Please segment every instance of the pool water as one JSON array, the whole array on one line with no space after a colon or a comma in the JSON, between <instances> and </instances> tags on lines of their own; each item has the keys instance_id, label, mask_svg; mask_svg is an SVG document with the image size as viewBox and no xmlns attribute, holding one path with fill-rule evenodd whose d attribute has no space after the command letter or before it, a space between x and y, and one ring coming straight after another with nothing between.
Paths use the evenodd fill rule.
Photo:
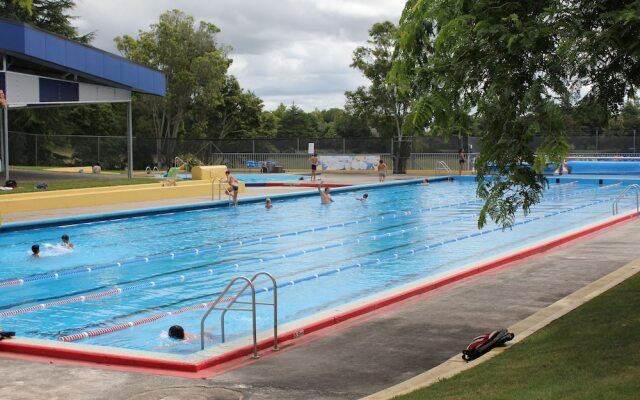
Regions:
<instances>
[{"instance_id":1,"label":"pool water","mask_svg":"<svg viewBox=\"0 0 640 400\"><path fill-rule=\"evenodd\" d=\"M318 197L302 197L276 201L270 211L261 204L254 204L69 225L3 233L0 237L0 248L6 261L0 269L0 326L21 336L53 340L84 332L125 325L124 329L112 333L81 339L81 343L160 352L189 354L200 350L199 340L177 345L166 337L167 328L175 323L196 334L204 311L202 303L213 301L232 278L240 275L251 276L259 271L268 271L278 280L279 324L298 320L412 281L454 270L468 263L505 252L581 226L611 217L611 201L624 187L621 183L604 186L586 183L553 185L545 191L544 200L526 217L520 215L513 229L503 230L495 225L477 229L477 217L482 204L475 196L475 182L455 181L421 185L392 186L368 191L369 199L366 203L356 200L364 191L335 194L333 205L320 205ZM251 335L251 313L229 312L226 319L227 341ZM220 344L219 314L213 314L207 322L207 348ZM263 306L258 308L258 331L272 327L272 308ZM269 280L259 280L257 301L270 302L272 294ZM69 251L58 246L60 236L65 233L70 236L76 249ZM31 258L29 248L39 242L44 250L40 258ZM620 204L620 211L635 207L629 199ZM148 321L132 327L126 324L133 321Z\"/></svg>"}]
</instances>

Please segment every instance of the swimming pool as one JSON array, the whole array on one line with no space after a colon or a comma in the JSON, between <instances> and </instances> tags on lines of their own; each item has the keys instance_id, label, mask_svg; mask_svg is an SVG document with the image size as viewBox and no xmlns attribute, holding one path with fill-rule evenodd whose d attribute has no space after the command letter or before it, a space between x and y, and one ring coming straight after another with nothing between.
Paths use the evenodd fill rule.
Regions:
<instances>
[{"instance_id":1,"label":"swimming pool","mask_svg":"<svg viewBox=\"0 0 640 400\"><path fill-rule=\"evenodd\" d=\"M234 208L216 208L66 225L3 233L0 237L0 246L6 261L0 271L0 325L7 330L15 330L19 336L55 341L65 338L85 344L172 354L191 354L200 351L199 341L176 344L166 337L166 328L177 323L196 334L204 310L203 303L212 302L232 277L266 271L277 277L280 325L336 309L348 303L440 273L453 272L465 264L523 247L547 237L611 217L611 201L628 182L566 181L551 184L543 200L528 217L519 217L512 231L490 226L478 231L475 224L482 203L475 198L475 182L463 179L427 185L411 184L368 190L369 200L365 203L353 199L364 191L346 191L335 195L333 205L321 206L316 196L274 201L274 208L268 211L259 202ZM227 317L227 341L245 338L251 333L250 314L230 312ZM207 324L207 349L221 344L219 317L212 317ZM258 330L267 330L273 325L271 308L258 307ZM269 281L259 281L257 301L269 302L272 294ZM38 260L28 254L32 243L53 244ZM72 253L54 246L65 232L77 246ZM620 204L620 210L635 208L630 196Z\"/></svg>"}]
</instances>

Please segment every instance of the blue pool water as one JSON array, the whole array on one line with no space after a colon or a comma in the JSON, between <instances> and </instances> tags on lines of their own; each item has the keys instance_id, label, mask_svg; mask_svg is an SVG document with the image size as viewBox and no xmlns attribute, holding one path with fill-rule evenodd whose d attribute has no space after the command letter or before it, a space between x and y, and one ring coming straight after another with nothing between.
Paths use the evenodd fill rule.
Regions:
<instances>
[{"instance_id":1,"label":"blue pool water","mask_svg":"<svg viewBox=\"0 0 640 400\"><path fill-rule=\"evenodd\" d=\"M237 174L234 173L234 175L238 180L246 182L277 182L298 181L303 176L297 175L280 173L272 174L268 173L262 174L257 173L253 174L245 174L241 173ZM305 180L310 180L306 176Z\"/></svg>"},{"instance_id":2,"label":"blue pool water","mask_svg":"<svg viewBox=\"0 0 640 400\"><path fill-rule=\"evenodd\" d=\"M249 204L234 208L219 208L0 233L0 247L5 261L0 269L0 313L27 309L19 314L0 316L0 327L16 331L19 336L55 340L62 336L111 327L212 301L233 277L267 271L275 276L279 285L279 324L290 322L426 277L456 269L465 264L508 251L578 227L611 217L611 200L624 188L623 184L602 187L587 183L550 187L545 193L544 201L527 217L520 216L512 230L503 230L494 226L477 230L477 216L482 204L475 197L475 182L456 181L421 185L392 186L368 191L370 200L364 204L354 199L364 192L334 194L335 204L320 206L318 197L304 197L275 201L273 209L265 210L262 204ZM197 333L204 309L196 309L109 334L83 339L80 343L171 353L191 353L199 350L199 341L176 345L166 338L166 328L177 323L188 331ZM250 313L230 312L227 316L228 341L250 335ZM217 313L209 319L207 347L220 343L219 317ZM258 330L270 329L272 324L270 307L259 307ZM54 245L39 258L30 257L29 250L33 243ZM62 233L69 234L76 247L72 252L56 247ZM269 281L258 282L258 301L270 302ZM39 309L37 305L81 297L85 300ZM636 207L629 198L620 204L621 211ZM1 286L14 279L23 279L22 285ZM104 296L92 299L90 295L107 292Z\"/></svg>"}]
</instances>

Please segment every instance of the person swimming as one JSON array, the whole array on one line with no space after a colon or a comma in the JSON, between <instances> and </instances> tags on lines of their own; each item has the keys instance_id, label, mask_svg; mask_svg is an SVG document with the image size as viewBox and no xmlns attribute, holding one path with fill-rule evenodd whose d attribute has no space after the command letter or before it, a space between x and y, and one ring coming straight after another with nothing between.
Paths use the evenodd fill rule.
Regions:
<instances>
[{"instance_id":1,"label":"person swimming","mask_svg":"<svg viewBox=\"0 0 640 400\"><path fill-rule=\"evenodd\" d=\"M32 253L32 257L40 257L40 245L38 244L33 244L31 248Z\"/></svg>"},{"instance_id":2,"label":"person swimming","mask_svg":"<svg viewBox=\"0 0 640 400\"><path fill-rule=\"evenodd\" d=\"M268 210L272 208L273 207L272 202L270 198L267 198L265 201L265 208Z\"/></svg>"},{"instance_id":3,"label":"person swimming","mask_svg":"<svg viewBox=\"0 0 640 400\"><path fill-rule=\"evenodd\" d=\"M168 332L168 336L173 339L184 340L190 340L195 339L195 335L191 334L192 333L185 332L183 327L179 325L174 325L169 328Z\"/></svg>"},{"instance_id":4,"label":"person swimming","mask_svg":"<svg viewBox=\"0 0 640 400\"><path fill-rule=\"evenodd\" d=\"M72 249L74 248L74 244L70 242L70 239L68 235L67 234L63 234L61 237L62 242L61 246L68 249Z\"/></svg>"},{"instance_id":5,"label":"person swimming","mask_svg":"<svg viewBox=\"0 0 640 400\"><path fill-rule=\"evenodd\" d=\"M318 189L321 199L321 204L329 204L333 202L335 202L334 201L331 196L329 187L325 187L323 191L323 180L320 180L320 184L318 185Z\"/></svg>"},{"instance_id":6,"label":"person swimming","mask_svg":"<svg viewBox=\"0 0 640 400\"><path fill-rule=\"evenodd\" d=\"M364 202L367 201L368 197L368 195L369 194L365 193L360 198L356 198L356 200Z\"/></svg>"}]
</instances>

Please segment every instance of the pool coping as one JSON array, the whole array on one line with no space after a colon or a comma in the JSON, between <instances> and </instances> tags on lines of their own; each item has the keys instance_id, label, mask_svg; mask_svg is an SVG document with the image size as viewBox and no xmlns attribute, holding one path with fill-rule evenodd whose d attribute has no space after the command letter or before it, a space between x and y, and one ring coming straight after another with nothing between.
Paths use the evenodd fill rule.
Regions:
<instances>
[{"instance_id":1,"label":"pool coping","mask_svg":"<svg viewBox=\"0 0 640 400\"><path fill-rule=\"evenodd\" d=\"M303 319L280 325L278 339L279 343L284 343L323 329L377 310L467 278L523 259L606 228L638 217L637 211L630 211L615 217L608 218L495 256L459 267L453 272L445 272L367 297L314 315ZM179 355L74 343L53 342L41 339L15 338L0 342L0 352L106 364L113 366L129 367L180 373L194 373L250 355L253 349L251 338L244 338L206 350L187 355ZM273 337L270 330L258 333L258 350L268 349L273 343ZM351 187L344 189L360 190L364 187Z\"/></svg>"}]
</instances>

